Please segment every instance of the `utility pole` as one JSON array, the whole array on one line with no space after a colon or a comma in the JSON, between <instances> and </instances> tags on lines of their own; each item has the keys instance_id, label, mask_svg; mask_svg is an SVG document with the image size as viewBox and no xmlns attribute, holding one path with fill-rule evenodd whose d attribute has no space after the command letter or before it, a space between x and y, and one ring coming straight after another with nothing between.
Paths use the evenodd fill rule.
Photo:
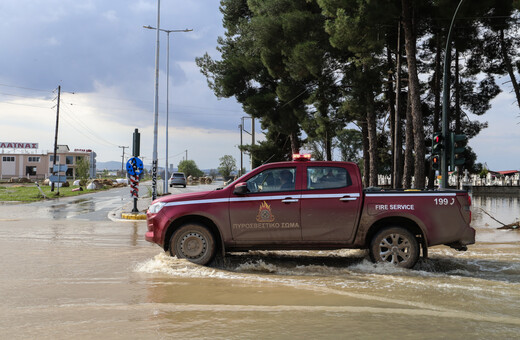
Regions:
<instances>
[{"instance_id":1,"label":"utility pole","mask_svg":"<svg viewBox=\"0 0 520 340\"><path fill-rule=\"evenodd\" d=\"M59 113L60 101L61 85L58 86L57 106L56 122L55 131L54 149L53 158L53 174L54 172L54 166L56 165L57 151L58 130L59 122ZM52 183L51 188L52 193L54 190L54 182L50 182Z\"/></svg>"},{"instance_id":2,"label":"utility pole","mask_svg":"<svg viewBox=\"0 0 520 340\"><path fill-rule=\"evenodd\" d=\"M252 140L251 144L254 148L255 142L255 122L253 117L249 117L245 116L243 117L241 117L241 134L242 136L242 131L246 132L247 134L251 135ZM245 129L244 120L245 119L251 119L251 124L252 124L251 128L251 132L250 132ZM253 168L253 159L252 152L250 152L250 159L251 171Z\"/></svg>"},{"instance_id":3,"label":"utility pole","mask_svg":"<svg viewBox=\"0 0 520 340\"><path fill-rule=\"evenodd\" d=\"M123 149L122 156L121 169L123 175L124 172L124 161L125 149L130 147L126 146L118 146L118 147Z\"/></svg>"}]
</instances>

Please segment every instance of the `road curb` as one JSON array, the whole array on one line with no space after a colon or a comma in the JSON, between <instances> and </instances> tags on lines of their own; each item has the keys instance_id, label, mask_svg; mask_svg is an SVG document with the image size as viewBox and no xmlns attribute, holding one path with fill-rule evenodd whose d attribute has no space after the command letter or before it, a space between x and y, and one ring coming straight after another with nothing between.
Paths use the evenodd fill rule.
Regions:
<instances>
[{"instance_id":1,"label":"road curb","mask_svg":"<svg viewBox=\"0 0 520 340\"><path fill-rule=\"evenodd\" d=\"M121 217L122 219L135 220L146 220L146 214L144 213L123 213L125 212L121 213Z\"/></svg>"}]
</instances>

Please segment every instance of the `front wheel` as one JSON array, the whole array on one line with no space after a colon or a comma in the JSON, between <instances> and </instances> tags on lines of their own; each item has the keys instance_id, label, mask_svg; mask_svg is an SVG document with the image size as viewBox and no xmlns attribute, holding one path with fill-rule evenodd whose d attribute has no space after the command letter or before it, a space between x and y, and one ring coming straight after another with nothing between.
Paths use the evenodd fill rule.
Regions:
<instances>
[{"instance_id":1,"label":"front wheel","mask_svg":"<svg viewBox=\"0 0 520 340\"><path fill-rule=\"evenodd\" d=\"M419 245L417 240L412 233L401 227L388 227L378 232L373 238L370 245L370 256L373 262L388 262L404 268L412 268L418 260L419 256Z\"/></svg>"},{"instance_id":2,"label":"front wheel","mask_svg":"<svg viewBox=\"0 0 520 340\"><path fill-rule=\"evenodd\" d=\"M201 225L193 223L189 223L180 227L173 235L170 241L170 253L173 257L175 255L179 258L184 258L194 263L202 265L206 265L213 259L215 252L215 240L213 234L205 227Z\"/></svg>"}]
</instances>

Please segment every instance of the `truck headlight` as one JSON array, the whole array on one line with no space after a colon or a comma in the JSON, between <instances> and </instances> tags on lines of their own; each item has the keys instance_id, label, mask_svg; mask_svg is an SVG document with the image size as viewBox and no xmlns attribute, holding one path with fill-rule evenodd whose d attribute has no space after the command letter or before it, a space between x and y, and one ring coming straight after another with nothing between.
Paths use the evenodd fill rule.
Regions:
<instances>
[{"instance_id":1,"label":"truck headlight","mask_svg":"<svg viewBox=\"0 0 520 340\"><path fill-rule=\"evenodd\" d=\"M148 209L149 212L152 213L156 214L157 213L164 207L166 203L162 202L158 202L151 205Z\"/></svg>"}]
</instances>

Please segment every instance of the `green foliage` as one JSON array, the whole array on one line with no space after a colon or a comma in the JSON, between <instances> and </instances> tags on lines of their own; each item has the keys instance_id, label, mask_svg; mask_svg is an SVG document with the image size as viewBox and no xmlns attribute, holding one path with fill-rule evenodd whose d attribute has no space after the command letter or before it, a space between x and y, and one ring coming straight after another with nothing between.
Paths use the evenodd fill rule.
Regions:
<instances>
[{"instance_id":1,"label":"green foliage","mask_svg":"<svg viewBox=\"0 0 520 340\"><path fill-rule=\"evenodd\" d=\"M183 172L186 176L186 177L190 176L195 177L200 177L204 175L204 174L197 166L194 160L182 160L178 165L178 170L179 172Z\"/></svg>"},{"instance_id":2,"label":"green foliage","mask_svg":"<svg viewBox=\"0 0 520 340\"><path fill-rule=\"evenodd\" d=\"M228 178L231 174L231 172L237 169L236 162L236 160L230 155L225 155L219 159L220 163L220 165L218 168L219 173L225 178Z\"/></svg>"},{"instance_id":3,"label":"green foliage","mask_svg":"<svg viewBox=\"0 0 520 340\"><path fill-rule=\"evenodd\" d=\"M403 52L402 79L406 79L401 92L401 122L404 127L407 98L412 99L415 121L408 129L425 140L416 142L412 157L424 155L425 145L434 131L439 131L442 60L448 26L457 3L449 0L432 1L310 0L220 0L225 36L218 38L218 48L222 59L216 60L206 54L196 60L210 87L218 97L235 97L247 114L258 119L267 133L265 142L242 147L252 154L256 166L265 162L290 159L291 152L298 152L304 134L321 159L332 159L332 148L339 148L342 159L361 161L362 140L370 142L362 157L371 161L366 164L368 177L376 170L384 173L391 171L393 134L392 109L395 105L396 48L399 17L413 17L413 28L401 32L401 50L415 51L409 57ZM457 71L457 77L452 76L450 130L473 137L488 125L473 119L469 120L467 112L482 115L490 109L490 102L501 91L495 82L495 76L517 73L520 65L519 40L512 18L516 17L519 1L488 1L466 2L461 9L454 33L451 72ZM417 74L408 74L407 61L413 60L417 67ZM362 132L344 129L350 123L356 124ZM472 169L475 158L468 157L467 167ZM509 65L505 62L505 53L511 57ZM414 166L421 167L423 162L418 159Z\"/></svg>"},{"instance_id":4,"label":"green foliage","mask_svg":"<svg viewBox=\"0 0 520 340\"><path fill-rule=\"evenodd\" d=\"M348 161L357 163L361 161L362 147L362 135L360 131L352 129L344 129L339 132L337 136L338 141L337 145L340 150L341 154L341 161Z\"/></svg>"},{"instance_id":5,"label":"green foliage","mask_svg":"<svg viewBox=\"0 0 520 340\"><path fill-rule=\"evenodd\" d=\"M89 161L87 157L79 157L76 163L76 175L80 180L82 185L85 185L89 177Z\"/></svg>"},{"instance_id":6,"label":"green foliage","mask_svg":"<svg viewBox=\"0 0 520 340\"><path fill-rule=\"evenodd\" d=\"M0 186L0 202L5 201L28 202L33 202L45 199L38 188L35 184L26 184L24 185L18 185L14 186L10 185L4 186ZM50 186L40 185L40 187L47 199L51 199L61 197L67 197L76 196L91 192L90 190L76 191L71 190L76 189L79 187L59 187L59 196L57 186L52 193Z\"/></svg>"},{"instance_id":7,"label":"green foliage","mask_svg":"<svg viewBox=\"0 0 520 340\"><path fill-rule=\"evenodd\" d=\"M266 140L254 145L247 145L242 147L244 151L253 155L253 169L263 164L273 162L286 161L291 160L292 154L290 139L290 137L286 134L270 131L266 135Z\"/></svg>"}]
</instances>

